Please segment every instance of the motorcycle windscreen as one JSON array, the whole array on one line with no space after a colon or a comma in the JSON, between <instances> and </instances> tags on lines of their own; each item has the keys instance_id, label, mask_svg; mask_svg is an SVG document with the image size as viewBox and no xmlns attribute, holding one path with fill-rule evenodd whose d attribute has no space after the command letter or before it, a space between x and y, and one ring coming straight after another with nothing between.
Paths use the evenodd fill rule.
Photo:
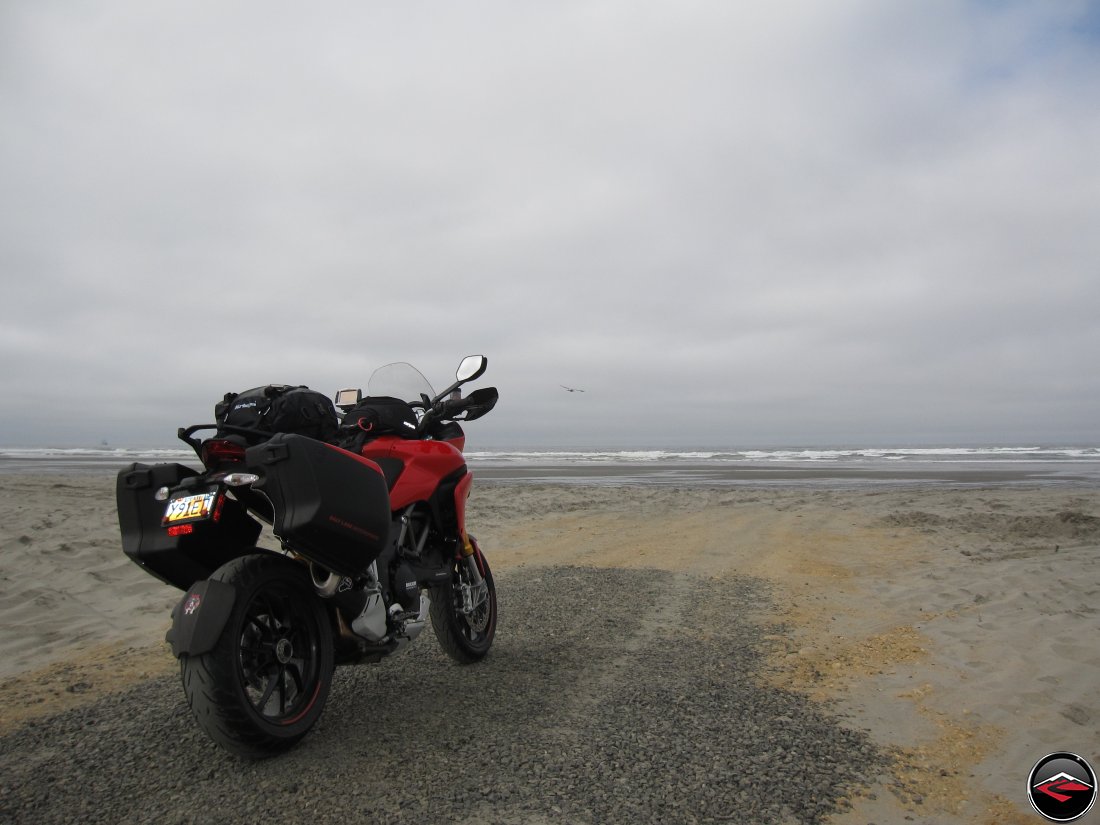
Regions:
<instances>
[{"instance_id":1,"label":"motorcycle windscreen","mask_svg":"<svg viewBox=\"0 0 1100 825\"><path fill-rule=\"evenodd\" d=\"M273 531L288 547L311 561L341 575L355 576L364 572L386 546L390 523L390 504L386 480L376 463L329 444L300 435L282 434L246 451L246 466L261 478L251 486L270 499L274 512Z\"/></svg>"}]
</instances>

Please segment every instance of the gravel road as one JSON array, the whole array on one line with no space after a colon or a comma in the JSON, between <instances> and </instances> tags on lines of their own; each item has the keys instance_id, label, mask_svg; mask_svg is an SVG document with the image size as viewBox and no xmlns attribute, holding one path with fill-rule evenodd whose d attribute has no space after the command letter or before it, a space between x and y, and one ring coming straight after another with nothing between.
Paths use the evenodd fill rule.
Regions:
<instances>
[{"instance_id":1,"label":"gravel road","mask_svg":"<svg viewBox=\"0 0 1100 825\"><path fill-rule=\"evenodd\" d=\"M881 774L886 759L865 738L796 693L762 685L763 635L775 631L758 623L768 597L764 584L748 579L712 580L664 571L546 567L513 569L497 575L501 621L494 650L480 665L460 668L442 655L429 629L407 653L376 666L340 668L322 721L297 749L279 758L250 764L228 756L207 740L192 721L177 678L158 678L74 712L39 720L0 740L0 822L220 823L302 822L615 823L815 823L834 811L844 795Z\"/></svg>"}]
</instances>

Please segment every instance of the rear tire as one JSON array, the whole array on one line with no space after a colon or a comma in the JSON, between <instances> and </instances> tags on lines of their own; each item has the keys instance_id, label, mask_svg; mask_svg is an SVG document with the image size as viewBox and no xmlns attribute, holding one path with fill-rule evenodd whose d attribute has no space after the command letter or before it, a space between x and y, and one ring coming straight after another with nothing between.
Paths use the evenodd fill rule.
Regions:
<instances>
[{"instance_id":1,"label":"rear tire","mask_svg":"<svg viewBox=\"0 0 1100 825\"><path fill-rule=\"evenodd\" d=\"M232 584L237 591L233 609L214 648L205 654L181 656L181 675L186 696L199 726L219 745L238 756L255 759L272 756L293 747L319 719L327 699L333 672L333 634L325 611L312 588L306 568L272 554L254 554L235 559L217 570L210 578Z\"/></svg>"},{"instance_id":2,"label":"rear tire","mask_svg":"<svg viewBox=\"0 0 1100 825\"><path fill-rule=\"evenodd\" d=\"M433 595L430 607L430 613L433 629L441 647L451 658L462 664L471 664L484 658L493 643L497 620L497 601L494 581L488 564L480 550L475 549L475 558L486 587L486 595L483 601L468 613L464 610L462 593L464 585L469 586L469 576L465 561L456 561L453 568L451 585L440 587Z\"/></svg>"}]
</instances>

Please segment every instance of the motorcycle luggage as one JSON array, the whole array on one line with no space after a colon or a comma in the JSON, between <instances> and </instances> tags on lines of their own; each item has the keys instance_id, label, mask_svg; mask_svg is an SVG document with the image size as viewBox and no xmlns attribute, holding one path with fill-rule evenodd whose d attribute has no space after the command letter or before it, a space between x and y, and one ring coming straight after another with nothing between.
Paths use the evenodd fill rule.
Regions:
<instances>
[{"instance_id":1,"label":"motorcycle luggage","mask_svg":"<svg viewBox=\"0 0 1100 825\"><path fill-rule=\"evenodd\" d=\"M215 419L219 426L245 427L259 432L245 435L250 444L259 443L274 433L294 433L325 441L335 441L339 425L335 407L328 397L305 386L268 385L250 389L240 393L228 393L215 407ZM233 431L219 431L219 437Z\"/></svg>"},{"instance_id":2,"label":"motorcycle luggage","mask_svg":"<svg viewBox=\"0 0 1100 825\"><path fill-rule=\"evenodd\" d=\"M355 429L375 435L397 435L409 438L415 438L417 433L417 420L415 414L409 404L397 398L386 396L365 397L353 408L344 414L341 430Z\"/></svg>"},{"instance_id":3,"label":"motorcycle luggage","mask_svg":"<svg viewBox=\"0 0 1100 825\"><path fill-rule=\"evenodd\" d=\"M267 442L247 449L245 465L261 478L251 486L271 500L274 511L273 531L289 548L333 572L348 576L362 575L386 546L390 522L389 496L385 478L376 463L334 446L295 434L277 434Z\"/></svg>"},{"instance_id":4,"label":"motorcycle luggage","mask_svg":"<svg viewBox=\"0 0 1100 825\"><path fill-rule=\"evenodd\" d=\"M233 427L242 427L267 433L271 432L266 423L273 399L289 390L290 385L267 385L246 390L240 393L228 392L221 401L215 405L215 419L219 427L218 437L222 437L232 430L223 432L220 428L225 425ZM249 443L256 443L263 440L266 436L257 434L248 434Z\"/></svg>"},{"instance_id":5,"label":"motorcycle luggage","mask_svg":"<svg viewBox=\"0 0 1100 825\"><path fill-rule=\"evenodd\" d=\"M417 420L415 414L409 404L395 397L383 396L373 396L362 399L354 408L346 412L340 425L336 443L345 449L358 454L366 443L381 435L392 435L412 439L417 437Z\"/></svg>"},{"instance_id":6,"label":"motorcycle luggage","mask_svg":"<svg viewBox=\"0 0 1100 825\"><path fill-rule=\"evenodd\" d=\"M162 525L168 503L154 499L155 493L162 487L174 488L184 480L199 475L195 470L180 464L149 465L134 463L119 472L116 485L116 500L123 548L126 555L152 575L182 590L186 590L196 581L208 578L216 569L254 545L261 529L261 524L249 516L240 504L224 495L215 520L192 522L188 531L173 535Z\"/></svg>"},{"instance_id":7,"label":"motorcycle luggage","mask_svg":"<svg viewBox=\"0 0 1100 825\"><path fill-rule=\"evenodd\" d=\"M324 441L332 441L336 438L339 424L335 407L332 400L323 394L303 386L293 388L273 399L265 424L274 433L293 433Z\"/></svg>"}]
</instances>

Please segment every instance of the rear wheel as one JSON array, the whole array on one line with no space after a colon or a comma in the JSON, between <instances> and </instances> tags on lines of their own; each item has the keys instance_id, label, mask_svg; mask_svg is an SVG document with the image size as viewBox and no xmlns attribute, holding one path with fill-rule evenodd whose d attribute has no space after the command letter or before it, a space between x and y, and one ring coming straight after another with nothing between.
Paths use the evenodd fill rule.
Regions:
<instances>
[{"instance_id":1,"label":"rear wheel","mask_svg":"<svg viewBox=\"0 0 1100 825\"><path fill-rule=\"evenodd\" d=\"M474 557L483 580L481 587L472 585L465 561L455 561L450 587L441 587L433 597L429 608L434 632L443 650L456 661L466 664L481 660L488 652L494 639L497 620L497 604L495 586L491 571L481 551L477 549Z\"/></svg>"},{"instance_id":2,"label":"rear wheel","mask_svg":"<svg viewBox=\"0 0 1100 825\"><path fill-rule=\"evenodd\" d=\"M263 758L287 750L299 741L319 719L327 698L333 670L333 637L326 613L313 591L305 568L276 555L256 554L234 559L210 577L231 584L237 591L233 609L217 643L207 654L181 657L181 675L190 706L200 726L215 742L233 753L248 758Z\"/></svg>"}]
</instances>

